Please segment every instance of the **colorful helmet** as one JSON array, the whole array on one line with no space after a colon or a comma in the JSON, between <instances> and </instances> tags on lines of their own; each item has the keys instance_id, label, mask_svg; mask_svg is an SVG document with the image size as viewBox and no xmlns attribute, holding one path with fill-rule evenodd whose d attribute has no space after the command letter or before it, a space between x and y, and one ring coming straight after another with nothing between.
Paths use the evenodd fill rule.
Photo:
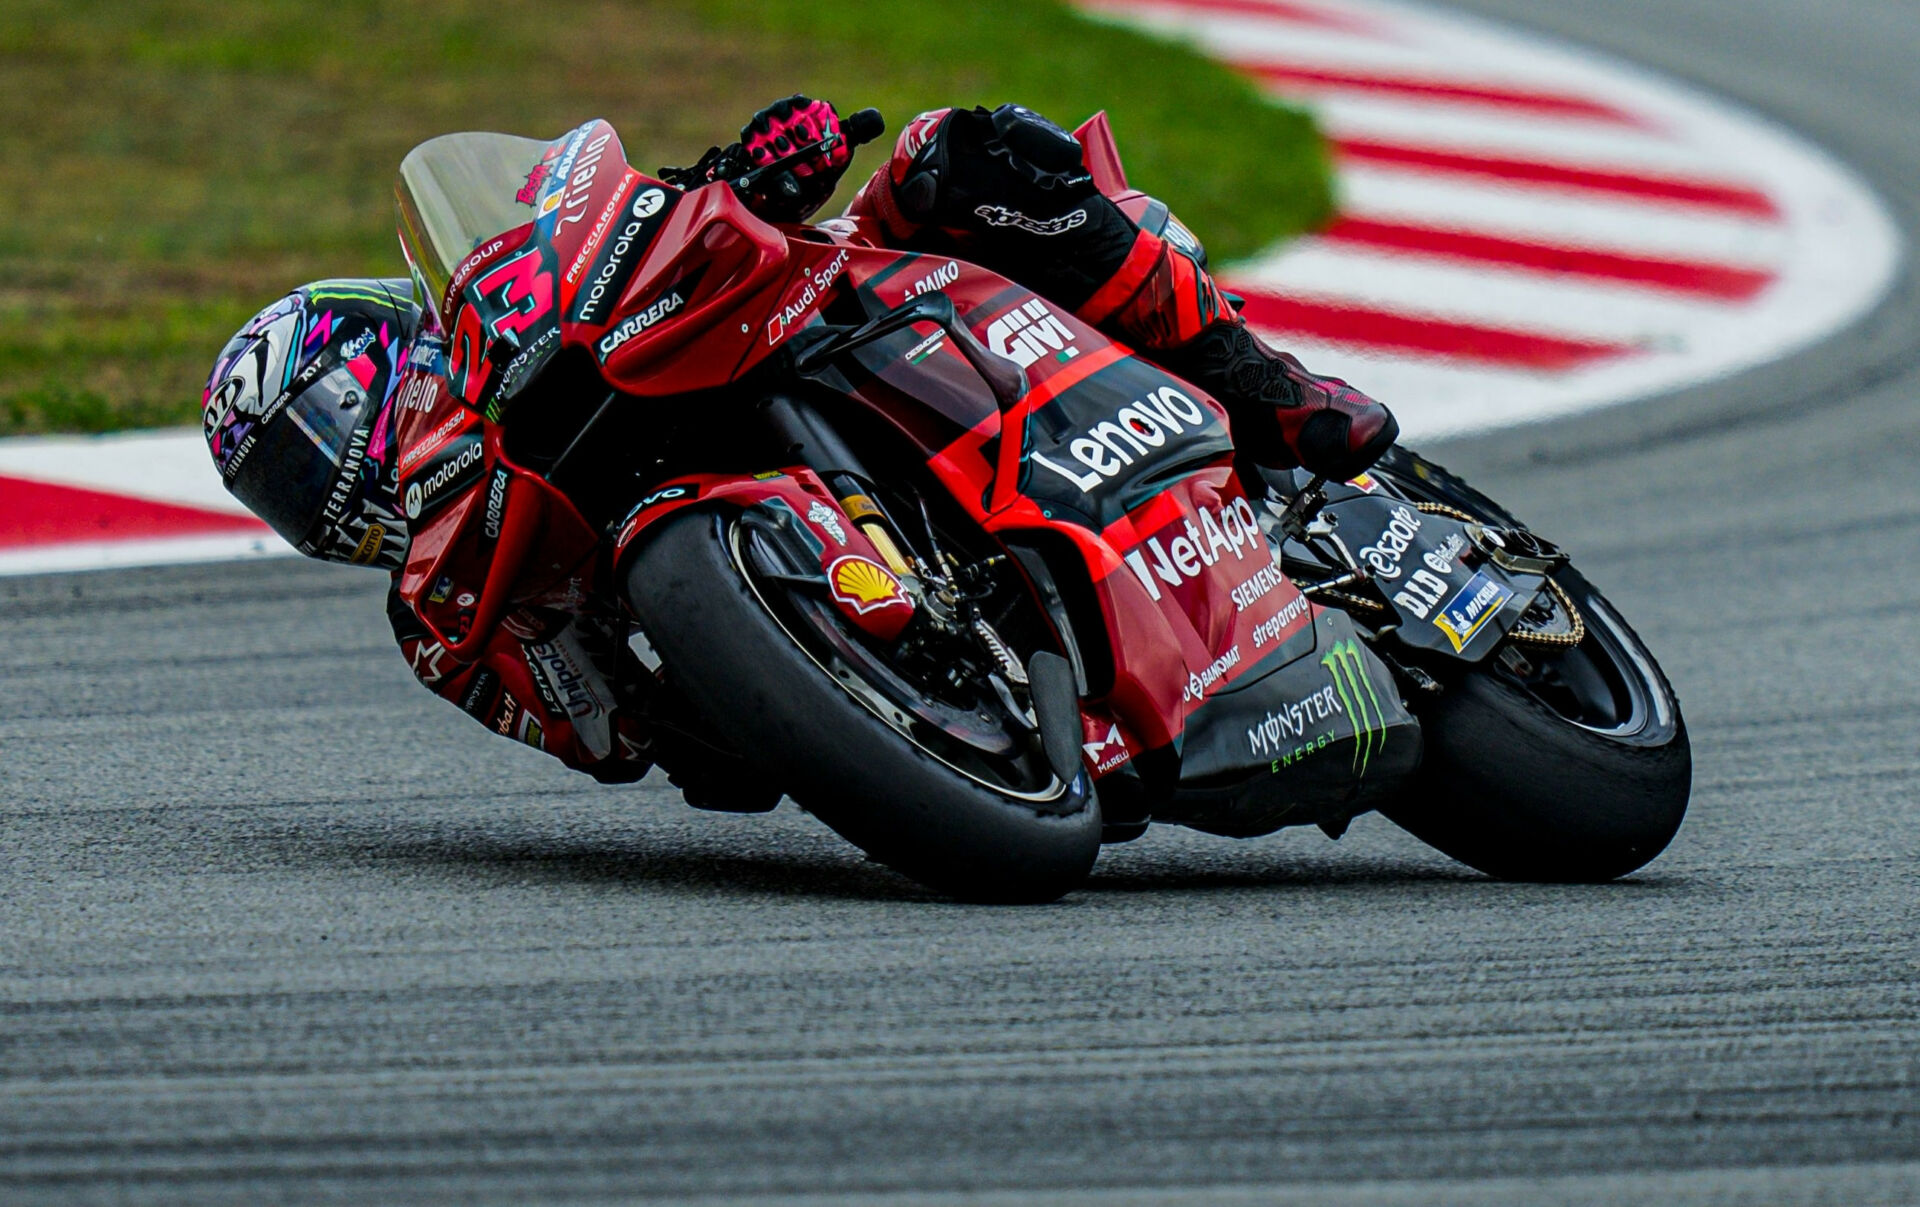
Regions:
<instances>
[{"instance_id":1,"label":"colorful helmet","mask_svg":"<svg viewBox=\"0 0 1920 1207\"><path fill-rule=\"evenodd\" d=\"M409 533L396 495L393 400L419 316L407 280L332 280L304 286L255 315L222 350L203 398L203 432L226 489L304 554L328 560L395 568L404 563Z\"/></svg>"}]
</instances>

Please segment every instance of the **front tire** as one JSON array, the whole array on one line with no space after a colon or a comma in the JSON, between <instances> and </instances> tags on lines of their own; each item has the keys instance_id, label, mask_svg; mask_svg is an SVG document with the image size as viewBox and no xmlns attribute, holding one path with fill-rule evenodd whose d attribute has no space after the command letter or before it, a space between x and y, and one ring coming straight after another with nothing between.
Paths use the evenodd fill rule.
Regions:
<instances>
[{"instance_id":1,"label":"front tire","mask_svg":"<svg viewBox=\"0 0 1920 1207\"><path fill-rule=\"evenodd\" d=\"M677 688L708 721L735 739L803 807L878 860L930 888L967 901L1034 903L1056 900L1084 882L1098 854L1103 822L1085 772L1048 795L999 790L954 768L889 725L833 678L769 609L734 551L734 515L691 511L667 521L633 560L626 579L629 601Z\"/></svg>"},{"instance_id":2,"label":"front tire","mask_svg":"<svg viewBox=\"0 0 1920 1207\"><path fill-rule=\"evenodd\" d=\"M1598 882L1625 876L1648 863L1670 844L1685 814L1691 783L1690 743L1677 700L1651 655L1603 597L1569 568L1553 576L1585 615L1589 634L1578 646L1555 655L1515 647L1454 680L1419 712L1429 752L1413 785L1402 799L1382 810L1390 819L1444 853L1492 876L1519 881Z\"/></svg>"}]
</instances>

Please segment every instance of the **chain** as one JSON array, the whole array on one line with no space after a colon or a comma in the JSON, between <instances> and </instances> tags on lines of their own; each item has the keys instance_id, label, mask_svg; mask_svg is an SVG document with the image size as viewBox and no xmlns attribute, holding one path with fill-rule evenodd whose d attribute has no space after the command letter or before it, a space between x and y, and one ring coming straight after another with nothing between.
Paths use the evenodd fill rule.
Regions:
<instances>
[{"instance_id":1,"label":"chain","mask_svg":"<svg viewBox=\"0 0 1920 1207\"><path fill-rule=\"evenodd\" d=\"M1466 523L1480 523L1477 518L1465 512L1441 503L1423 501L1419 501L1414 504L1418 510L1425 513L1443 515Z\"/></svg>"},{"instance_id":2,"label":"chain","mask_svg":"<svg viewBox=\"0 0 1920 1207\"><path fill-rule=\"evenodd\" d=\"M1554 579L1546 578L1546 584L1570 622L1569 630L1558 633L1535 632L1521 627L1514 628L1508 635L1512 640L1538 646L1557 647L1571 647L1579 645L1585 639L1586 627L1584 618L1566 591ZM1377 612L1387 611L1387 607L1377 601L1330 589L1314 592L1315 596L1346 606ZM1417 501L1414 506L1423 513L1442 515L1465 523L1480 523L1477 517L1445 504L1427 501Z\"/></svg>"},{"instance_id":3,"label":"chain","mask_svg":"<svg viewBox=\"0 0 1920 1207\"><path fill-rule=\"evenodd\" d=\"M1377 601L1329 589L1325 589L1315 593L1316 597L1322 597L1345 606L1357 607L1368 611L1383 612L1388 610L1387 606Z\"/></svg>"},{"instance_id":4,"label":"chain","mask_svg":"<svg viewBox=\"0 0 1920 1207\"><path fill-rule=\"evenodd\" d=\"M1540 633L1517 627L1508 634L1515 641L1542 646L1561 647L1578 646L1585 638L1586 628L1584 619L1565 590L1556 582L1550 578L1545 581L1569 619L1572 627L1565 633Z\"/></svg>"}]
</instances>

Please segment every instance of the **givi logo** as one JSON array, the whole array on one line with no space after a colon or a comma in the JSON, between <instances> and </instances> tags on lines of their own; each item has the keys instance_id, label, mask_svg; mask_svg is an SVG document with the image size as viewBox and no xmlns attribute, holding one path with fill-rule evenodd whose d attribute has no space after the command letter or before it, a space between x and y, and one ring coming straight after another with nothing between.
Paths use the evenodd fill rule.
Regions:
<instances>
[{"instance_id":1,"label":"givi logo","mask_svg":"<svg viewBox=\"0 0 1920 1207\"><path fill-rule=\"evenodd\" d=\"M1063 362L1079 355L1073 334L1043 302L1035 298L989 324L985 340L990 350L1026 368L1050 353Z\"/></svg>"}]
</instances>

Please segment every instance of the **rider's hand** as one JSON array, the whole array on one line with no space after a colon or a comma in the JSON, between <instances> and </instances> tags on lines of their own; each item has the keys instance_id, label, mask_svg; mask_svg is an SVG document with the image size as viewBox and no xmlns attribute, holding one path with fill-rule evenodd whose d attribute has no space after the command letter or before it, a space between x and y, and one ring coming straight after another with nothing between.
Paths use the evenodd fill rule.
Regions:
<instances>
[{"instance_id":1,"label":"rider's hand","mask_svg":"<svg viewBox=\"0 0 1920 1207\"><path fill-rule=\"evenodd\" d=\"M801 220L825 201L852 160L852 149L842 131L838 115L831 103L796 94L758 111L741 131L741 149L756 168L774 162L809 144L831 138L831 144L788 167L797 191L784 195L777 189L765 199L780 217L793 221Z\"/></svg>"}]
</instances>

